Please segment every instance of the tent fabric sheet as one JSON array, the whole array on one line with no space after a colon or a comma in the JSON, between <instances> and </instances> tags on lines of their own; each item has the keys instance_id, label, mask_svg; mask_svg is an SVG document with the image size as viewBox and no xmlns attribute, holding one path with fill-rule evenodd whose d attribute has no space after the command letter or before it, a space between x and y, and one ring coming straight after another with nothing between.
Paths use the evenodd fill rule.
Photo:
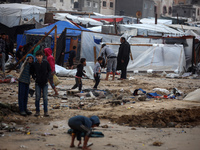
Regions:
<instances>
[{"instance_id":1,"label":"tent fabric sheet","mask_svg":"<svg viewBox=\"0 0 200 150\"><path fill-rule=\"evenodd\" d=\"M73 30L67 29L66 35L69 36L79 36L81 34L81 30L89 31L88 29L84 28L83 27L79 28L71 23L67 21L57 21L57 22L46 27L38 29L34 29L26 31L25 30L25 34L32 34L41 35L45 35L45 33L49 32L56 24L57 26L57 33L58 35L62 33L65 28L69 28L76 29L78 30ZM53 36L54 36L55 32L55 30L54 30L49 34Z\"/></svg>"},{"instance_id":2,"label":"tent fabric sheet","mask_svg":"<svg viewBox=\"0 0 200 150\"><path fill-rule=\"evenodd\" d=\"M149 48L149 49L140 54L134 61L134 63L129 63L128 68L126 68L130 71L138 70L139 71L146 71L150 69L151 69L154 71L177 71L180 73L185 72L186 64L184 50L182 45L163 45L159 44L161 45L157 45L150 47Z\"/></svg>"},{"instance_id":3,"label":"tent fabric sheet","mask_svg":"<svg viewBox=\"0 0 200 150\"><path fill-rule=\"evenodd\" d=\"M147 71L149 69L153 69L157 71L174 71L178 69L179 73L180 72L184 71L184 67L186 66L184 49L181 45L162 45L162 47L161 48L159 44L153 47L145 46L131 46L131 50L134 61L129 61L128 67L128 71L130 71L139 70L139 67L138 61L143 64L142 69L140 69L141 70ZM81 44L81 57L85 57L87 61L87 65L94 67L94 52L93 48L96 47L96 53L98 57L98 55L100 50L101 44L97 42L96 41L101 38L103 43L117 43L119 44L120 36L116 36L98 33L94 33L88 32L83 31L81 39L82 39ZM131 38L129 42L130 43L135 44L140 43L142 44L147 43L145 44L154 43L162 43L163 41L162 39L138 38L139 39ZM116 55L118 54L119 45L108 45L112 48ZM150 63L151 66L154 65L153 67L148 66L149 60L151 60L152 64ZM146 57L142 55L147 55L145 60L142 58ZM172 60L176 62L171 62ZM169 53L168 51L169 48ZM151 55L154 54L153 56Z\"/></svg>"},{"instance_id":4,"label":"tent fabric sheet","mask_svg":"<svg viewBox=\"0 0 200 150\"><path fill-rule=\"evenodd\" d=\"M84 18L77 16L71 15L68 13L56 13L54 17L54 19L60 20L65 19L66 19L66 18L71 20L76 23L81 23L85 25L88 24L96 26L103 25L103 23L99 21L93 20L95 19L88 18Z\"/></svg>"},{"instance_id":5,"label":"tent fabric sheet","mask_svg":"<svg viewBox=\"0 0 200 150\"><path fill-rule=\"evenodd\" d=\"M42 18L44 21L44 15L46 12L46 8L36 6L32 5L21 4L15 3L11 3L13 4L1 4L0 7L0 23L1 23L9 27L11 27L15 26L20 25L20 22L22 18L28 18L26 19L31 20L33 17L38 23Z\"/></svg>"},{"instance_id":6,"label":"tent fabric sheet","mask_svg":"<svg viewBox=\"0 0 200 150\"><path fill-rule=\"evenodd\" d=\"M59 76L71 77L75 77L77 70L78 69L69 70L65 68L58 65L55 65L56 74ZM90 66L86 66L85 68L84 66L84 70L87 72L85 73L88 78L90 79L94 79L93 74L93 70Z\"/></svg>"}]
</instances>

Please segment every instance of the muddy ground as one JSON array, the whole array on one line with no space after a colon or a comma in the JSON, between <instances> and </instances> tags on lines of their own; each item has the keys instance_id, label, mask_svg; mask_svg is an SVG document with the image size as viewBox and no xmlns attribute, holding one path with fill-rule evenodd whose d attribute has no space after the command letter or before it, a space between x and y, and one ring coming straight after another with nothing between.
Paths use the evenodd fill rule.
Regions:
<instances>
[{"instance_id":1,"label":"muddy ground","mask_svg":"<svg viewBox=\"0 0 200 150\"><path fill-rule=\"evenodd\" d=\"M171 91L174 87L186 94L199 88L200 88L200 79L170 79L163 77L153 74L155 75L134 75L134 79L121 81L117 80L113 81L101 81L98 89L107 90L112 94L107 96L107 98L87 98L80 100L80 98L75 96L66 95L66 91L72 87L75 82L74 78L64 77L59 77L61 84L58 86L60 97L53 97L53 92L49 86L49 110L50 118L43 117L43 111L41 112L41 116L37 118L32 115L25 117L19 115L17 111L17 94L18 88L17 83L8 84L8 83L0 85L0 102L12 104L12 108L1 108L0 113L0 117L1 123L5 123L16 128L15 132L9 132L6 130L0 130L0 150L5 149L9 150L28 149L53 149L69 149L70 136L66 133L68 129L67 120L74 115L86 115L84 116L98 115L101 119L102 125L108 125L108 128L97 127L96 130L105 133L105 138L92 138L91 141L94 144L91 148L95 150L105 149L112 150L117 150L134 149L138 150L143 149L157 149L186 150L190 149L199 150L200 144L200 103L187 101L183 101L181 96L179 100L173 99L163 99L159 98L149 99L144 99L147 101L139 101L137 97L132 95L134 90L140 88L150 93L155 88L163 88ZM83 79L83 89L90 89L94 86L93 80ZM35 114L34 96L29 98L28 107ZM34 89L34 82L32 82L30 87ZM129 101L121 105L122 100ZM120 103L111 103L116 100ZM159 145L161 146L154 146L153 143ZM19 74L13 73L16 77ZM42 99L41 101L41 110L42 110ZM57 125L57 128L52 127Z\"/></svg>"}]
</instances>

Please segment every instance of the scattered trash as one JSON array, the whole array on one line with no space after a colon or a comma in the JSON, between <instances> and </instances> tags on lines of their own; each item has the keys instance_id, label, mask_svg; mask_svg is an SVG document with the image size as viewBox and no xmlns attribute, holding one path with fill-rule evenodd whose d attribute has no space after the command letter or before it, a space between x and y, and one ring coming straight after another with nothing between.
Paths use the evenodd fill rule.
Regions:
<instances>
[{"instance_id":1,"label":"scattered trash","mask_svg":"<svg viewBox=\"0 0 200 150\"><path fill-rule=\"evenodd\" d=\"M29 148L24 145L20 145L20 148Z\"/></svg>"},{"instance_id":2,"label":"scattered trash","mask_svg":"<svg viewBox=\"0 0 200 150\"><path fill-rule=\"evenodd\" d=\"M157 141L155 141L153 144L153 146L160 146L164 143Z\"/></svg>"},{"instance_id":3,"label":"scattered trash","mask_svg":"<svg viewBox=\"0 0 200 150\"><path fill-rule=\"evenodd\" d=\"M108 125L103 125L100 127L104 128L108 128Z\"/></svg>"},{"instance_id":4,"label":"scattered trash","mask_svg":"<svg viewBox=\"0 0 200 150\"><path fill-rule=\"evenodd\" d=\"M42 134L40 135L42 136L56 136L56 134L46 133Z\"/></svg>"},{"instance_id":5,"label":"scattered trash","mask_svg":"<svg viewBox=\"0 0 200 150\"><path fill-rule=\"evenodd\" d=\"M55 146L55 144L46 144L46 146Z\"/></svg>"},{"instance_id":6,"label":"scattered trash","mask_svg":"<svg viewBox=\"0 0 200 150\"><path fill-rule=\"evenodd\" d=\"M58 126L57 125L53 125L53 128L58 128Z\"/></svg>"}]
</instances>

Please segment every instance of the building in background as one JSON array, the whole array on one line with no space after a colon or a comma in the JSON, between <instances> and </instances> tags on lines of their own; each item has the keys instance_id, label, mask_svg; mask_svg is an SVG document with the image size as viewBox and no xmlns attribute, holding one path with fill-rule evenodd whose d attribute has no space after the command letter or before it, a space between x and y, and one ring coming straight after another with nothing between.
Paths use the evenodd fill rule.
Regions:
<instances>
[{"instance_id":1,"label":"building in background","mask_svg":"<svg viewBox=\"0 0 200 150\"><path fill-rule=\"evenodd\" d=\"M142 18L153 17L154 17L154 1L152 0L115 0L115 15L118 15L136 17L136 12L140 11L142 14Z\"/></svg>"},{"instance_id":2,"label":"building in background","mask_svg":"<svg viewBox=\"0 0 200 150\"><path fill-rule=\"evenodd\" d=\"M77 0L79 1L75 1L74 4L74 10L86 12L95 12L100 13L100 0Z\"/></svg>"},{"instance_id":3,"label":"building in background","mask_svg":"<svg viewBox=\"0 0 200 150\"><path fill-rule=\"evenodd\" d=\"M172 15L172 9L174 0L153 0L155 1L154 12L155 13L157 13L158 17L159 19L161 15L162 16L171 17Z\"/></svg>"},{"instance_id":4,"label":"building in background","mask_svg":"<svg viewBox=\"0 0 200 150\"><path fill-rule=\"evenodd\" d=\"M115 13L115 0L101 0L101 4L100 13L106 15L114 15Z\"/></svg>"},{"instance_id":5,"label":"building in background","mask_svg":"<svg viewBox=\"0 0 200 150\"><path fill-rule=\"evenodd\" d=\"M200 21L200 0L174 0L174 4L172 10L173 8L173 14L171 15L176 16L182 17L189 18L190 18L194 21Z\"/></svg>"}]
</instances>

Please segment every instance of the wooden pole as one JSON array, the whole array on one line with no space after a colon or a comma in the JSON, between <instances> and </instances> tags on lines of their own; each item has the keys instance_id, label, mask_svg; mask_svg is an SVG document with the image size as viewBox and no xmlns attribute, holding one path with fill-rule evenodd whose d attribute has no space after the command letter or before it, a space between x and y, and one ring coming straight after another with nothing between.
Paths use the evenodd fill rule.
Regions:
<instances>
[{"instance_id":1,"label":"wooden pole","mask_svg":"<svg viewBox=\"0 0 200 150\"><path fill-rule=\"evenodd\" d=\"M17 67L17 65L21 63L26 57L26 56L34 50L46 37L54 30L56 26L55 26L46 34L45 35L39 42L38 40L38 43L33 46L26 54L26 55L21 58L9 71L6 72L8 73Z\"/></svg>"},{"instance_id":2,"label":"wooden pole","mask_svg":"<svg viewBox=\"0 0 200 150\"><path fill-rule=\"evenodd\" d=\"M97 61L96 54L96 46L94 46L94 61L95 65Z\"/></svg>"},{"instance_id":3,"label":"wooden pole","mask_svg":"<svg viewBox=\"0 0 200 150\"><path fill-rule=\"evenodd\" d=\"M56 63L56 55L57 41L57 25L55 25L55 29L54 42L54 57Z\"/></svg>"},{"instance_id":4,"label":"wooden pole","mask_svg":"<svg viewBox=\"0 0 200 150\"><path fill-rule=\"evenodd\" d=\"M153 44L130 44L130 46L153 46ZM113 43L106 43L106 45L119 45L121 44Z\"/></svg>"},{"instance_id":5,"label":"wooden pole","mask_svg":"<svg viewBox=\"0 0 200 150\"><path fill-rule=\"evenodd\" d=\"M116 18L114 18L115 31L116 36L117 34L117 29Z\"/></svg>"}]
</instances>

